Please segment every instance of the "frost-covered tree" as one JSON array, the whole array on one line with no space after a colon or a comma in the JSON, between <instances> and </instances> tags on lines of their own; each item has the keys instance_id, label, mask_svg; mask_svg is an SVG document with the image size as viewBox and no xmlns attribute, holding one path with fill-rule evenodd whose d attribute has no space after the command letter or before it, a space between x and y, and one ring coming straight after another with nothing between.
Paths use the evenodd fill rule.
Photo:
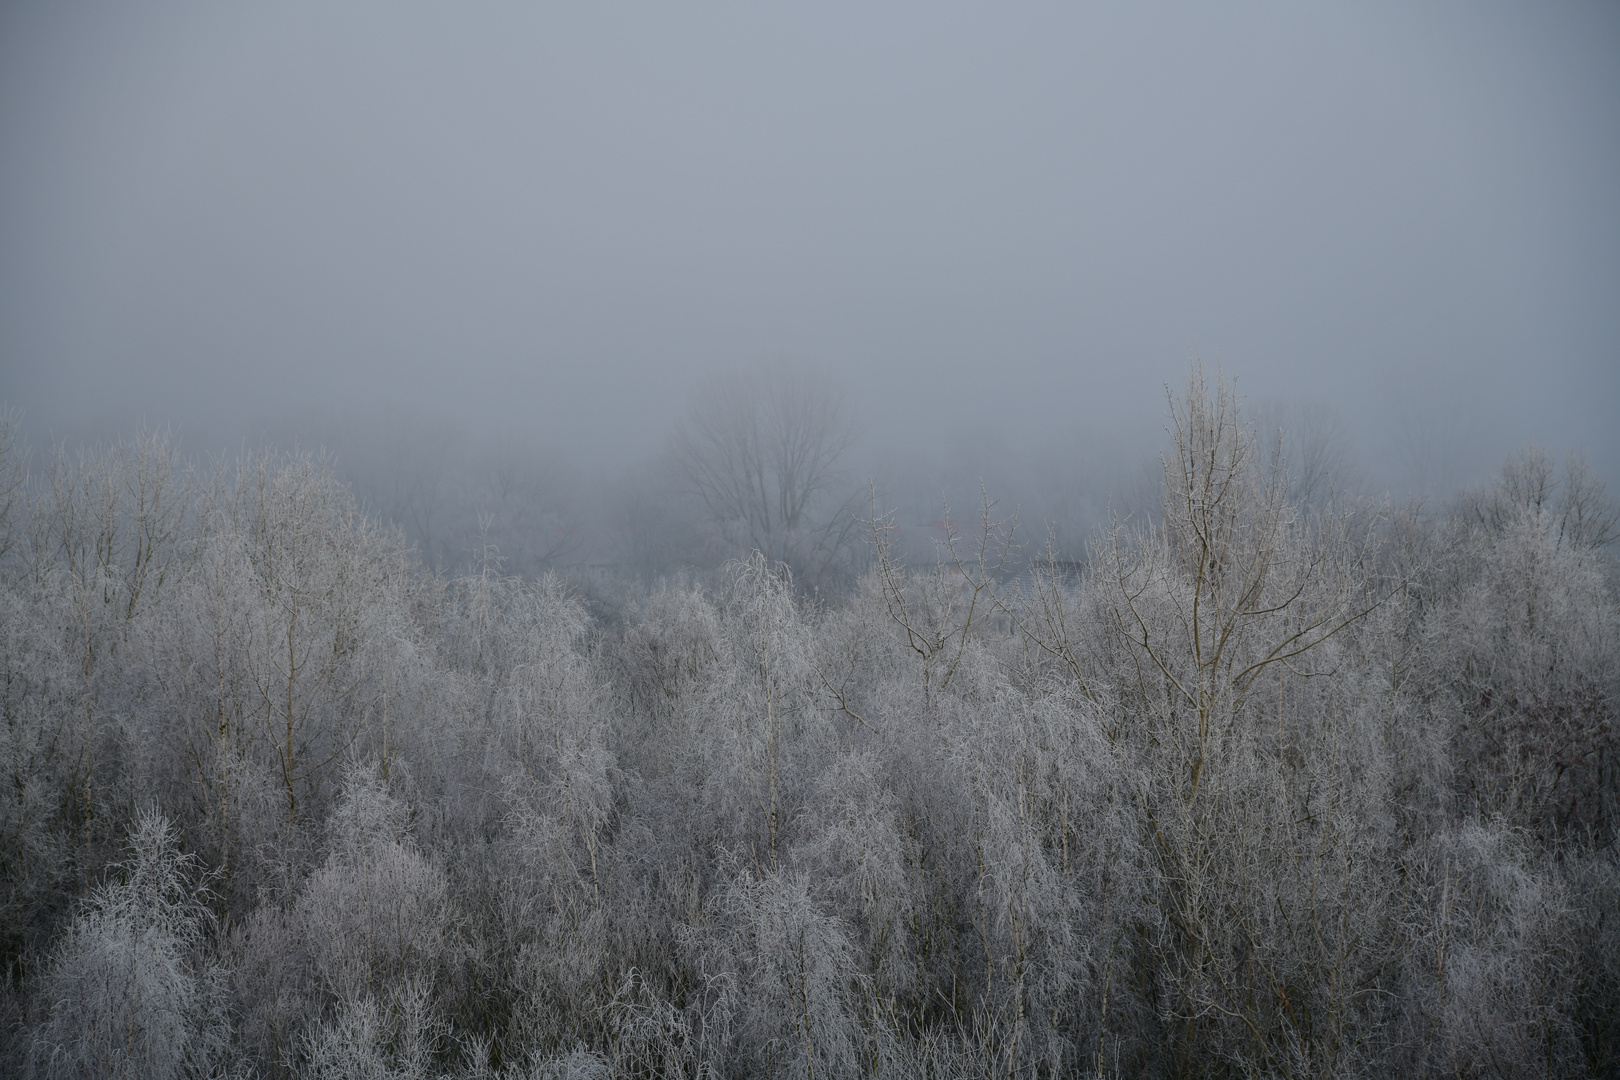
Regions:
<instances>
[{"instance_id":1,"label":"frost-covered tree","mask_svg":"<svg viewBox=\"0 0 1620 1080\"><path fill-rule=\"evenodd\" d=\"M1616 710L1620 697L1620 604L1605 547L1615 534L1616 507L1577 458L1558 470L1549 456L1531 448L1508 462L1495 484L1460 501L1443 575L1436 575L1428 624L1436 674L1456 697L1459 783L1484 813L1503 813L1552 837L1613 842L1617 795Z\"/></svg>"},{"instance_id":2,"label":"frost-covered tree","mask_svg":"<svg viewBox=\"0 0 1620 1080\"><path fill-rule=\"evenodd\" d=\"M398 593L406 566L402 551L359 514L348 494L321 464L306 455L282 459L260 457L244 460L229 499L230 523L251 567L253 595L241 641L255 739L269 751L290 819L298 816L300 799L317 790L326 769L359 737L363 718L374 706L372 621L382 607L404 600Z\"/></svg>"},{"instance_id":3,"label":"frost-covered tree","mask_svg":"<svg viewBox=\"0 0 1620 1080\"><path fill-rule=\"evenodd\" d=\"M112 867L116 876L86 898L55 950L35 1001L42 1018L31 1028L29 1060L36 1075L47 1077L112 1077L151 1078L212 1076L229 1034L219 970L207 959L211 916L197 858L179 851L176 833L168 821L155 811L144 811L136 818L126 859Z\"/></svg>"}]
</instances>

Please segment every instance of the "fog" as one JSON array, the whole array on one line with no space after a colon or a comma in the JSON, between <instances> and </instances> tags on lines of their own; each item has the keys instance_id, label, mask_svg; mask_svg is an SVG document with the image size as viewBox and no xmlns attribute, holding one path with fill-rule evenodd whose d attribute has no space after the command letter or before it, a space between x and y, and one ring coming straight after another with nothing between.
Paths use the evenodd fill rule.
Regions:
<instances>
[{"instance_id":1,"label":"fog","mask_svg":"<svg viewBox=\"0 0 1620 1080\"><path fill-rule=\"evenodd\" d=\"M1620 542L1620 258L1620 6L1591 4L1127 6L18 3L0 9L0 1076L456 1080L637 1077L909 1080L1620 1077Z\"/></svg>"},{"instance_id":2,"label":"fog","mask_svg":"<svg viewBox=\"0 0 1620 1080\"><path fill-rule=\"evenodd\" d=\"M1240 395L1334 409L1374 489L1435 492L1478 480L1525 443L1584 452L1600 474L1620 473L1614 406L1620 399L1619 16L1611 6L1369 5L1335 11L1281 7L978 10L954 6L449 8L427 5L119 6L23 3L0 12L0 391L39 444L169 422L198 450L296 431L452 425L476 439L540 446L600 480L655 458L705 373L792 358L845 385L865 430L851 469L973 482L1101 462L1122 475L1163 442L1167 384L1180 384L1192 356L1236 379Z\"/></svg>"}]
</instances>

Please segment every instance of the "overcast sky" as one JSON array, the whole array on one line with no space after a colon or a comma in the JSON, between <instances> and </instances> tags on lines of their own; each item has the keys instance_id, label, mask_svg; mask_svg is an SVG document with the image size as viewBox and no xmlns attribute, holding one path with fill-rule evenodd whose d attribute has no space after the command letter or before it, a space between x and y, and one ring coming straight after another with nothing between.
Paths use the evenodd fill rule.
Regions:
<instances>
[{"instance_id":1,"label":"overcast sky","mask_svg":"<svg viewBox=\"0 0 1620 1080\"><path fill-rule=\"evenodd\" d=\"M1375 464L1420 427L1493 458L1526 441L1584 449L1620 486L1620 6L1605 4L973 5L11 3L0 9L0 397L38 425L102 423L110 417L225 423L316 403L335 410L445 410L621 461L657 448L696 371L771 356L805 357L842 374L861 398L872 446L933 447L952 432L984 429L1017 440L1157 432L1163 392L1195 351L1253 395L1321 397L1339 405Z\"/></svg>"}]
</instances>

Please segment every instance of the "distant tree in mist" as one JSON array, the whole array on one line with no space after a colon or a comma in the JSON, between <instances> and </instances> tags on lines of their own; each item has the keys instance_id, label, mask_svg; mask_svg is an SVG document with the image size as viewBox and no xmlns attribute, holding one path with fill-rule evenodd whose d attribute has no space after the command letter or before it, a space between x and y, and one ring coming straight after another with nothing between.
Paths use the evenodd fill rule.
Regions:
<instances>
[{"instance_id":1,"label":"distant tree in mist","mask_svg":"<svg viewBox=\"0 0 1620 1080\"><path fill-rule=\"evenodd\" d=\"M1481 435L1473 418L1450 396L1439 399L1426 409L1415 404L1403 402L1395 408L1392 445L1393 457L1409 493L1424 498L1441 497L1476 479Z\"/></svg>"},{"instance_id":2,"label":"distant tree in mist","mask_svg":"<svg viewBox=\"0 0 1620 1080\"><path fill-rule=\"evenodd\" d=\"M556 449L513 435L486 436L451 416L425 414L377 415L359 419L319 414L266 428L266 441L320 450L335 475L351 487L361 510L399 528L427 567L453 576L496 556L506 573L536 578L558 564L581 555L589 538L588 515L571 462Z\"/></svg>"},{"instance_id":3,"label":"distant tree in mist","mask_svg":"<svg viewBox=\"0 0 1620 1080\"><path fill-rule=\"evenodd\" d=\"M1298 506L1314 510L1323 509L1330 500L1349 501L1357 494L1362 479L1353 438L1343 415L1328 402L1309 399L1266 399L1255 405L1252 417L1256 448L1267 468L1285 470L1288 478L1287 497Z\"/></svg>"},{"instance_id":4,"label":"distant tree in mist","mask_svg":"<svg viewBox=\"0 0 1620 1080\"><path fill-rule=\"evenodd\" d=\"M691 493L700 501L709 520L737 555L758 549L769 560L791 565L798 574L812 579L834 567L847 549L853 534L854 486L842 468L860 432L848 396L826 373L811 367L779 364L755 369L714 372L693 391L688 411L670 442L670 455Z\"/></svg>"},{"instance_id":5,"label":"distant tree in mist","mask_svg":"<svg viewBox=\"0 0 1620 1080\"><path fill-rule=\"evenodd\" d=\"M4 559L14 544L20 529L27 472L26 447L22 441L18 414L8 409L0 409L0 560Z\"/></svg>"},{"instance_id":6,"label":"distant tree in mist","mask_svg":"<svg viewBox=\"0 0 1620 1080\"><path fill-rule=\"evenodd\" d=\"M611 542L604 552L633 578L649 582L681 570L715 567L727 560L729 548L707 517L705 507L687 491L687 482L677 462L665 457L631 470L608 496L605 525Z\"/></svg>"},{"instance_id":7,"label":"distant tree in mist","mask_svg":"<svg viewBox=\"0 0 1620 1080\"><path fill-rule=\"evenodd\" d=\"M1496 535L1527 523L1547 529L1556 544L1581 549L1600 549L1620 538L1620 504L1608 494L1604 480L1592 472L1583 456L1571 452L1561 468L1555 457L1539 447L1530 446L1506 460L1494 482L1460 493L1457 510L1469 524Z\"/></svg>"}]
</instances>

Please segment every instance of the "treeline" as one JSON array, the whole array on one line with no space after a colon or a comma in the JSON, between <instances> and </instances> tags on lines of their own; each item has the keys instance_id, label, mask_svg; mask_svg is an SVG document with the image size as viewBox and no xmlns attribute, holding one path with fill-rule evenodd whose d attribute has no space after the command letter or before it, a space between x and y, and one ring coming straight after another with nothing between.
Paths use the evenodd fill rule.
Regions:
<instances>
[{"instance_id":1,"label":"treeline","mask_svg":"<svg viewBox=\"0 0 1620 1080\"><path fill-rule=\"evenodd\" d=\"M796 586L807 593L839 594L849 589L869 561L871 546L859 519L870 517L873 498L897 509L897 547L930 561L943 503L973 510L983 482L1004 503L1050 531L1062 558L1080 560L1092 531L1110 517L1149 513L1158 501L1156 459L1146 442L1121 446L1060 440L1015 447L989 431L947 429L936 446L897 454L866 446L858 407L831 372L787 362L714 371L694 381L686 408L673 408L662 441L625 460L595 461L578 450L511 433L491 433L447 415L311 413L255 422L249 440L256 446L316 449L320 461L349 488L362 512L399 529L426 569L455 578L494 564L504 575L538 578L550 571L591 586L593 599L612 608L625 591L694 571L711 585L723 564L755 552L792 566ZM1297 493L1309 499L1353 489L1360 479L1346 426L1332 408L1308 402L1264 403L1256 410L1262 428L1284 435ZM1262 439L1271 453L1282 444Z\"/></svg>"},{"instance_id":2,"label":"treeline","mask_svg":"<svg viewBox=\"0 0 1620 1080\"><path fill-rule=\"evenodd\" d=\"M1157 517L1097 532L1088 559L1021 557L990 505L977 523L945 527L938 560L906 566L889 520L869 523L870 565L842 596L812 599L764 555L733 561L718 586L674 580L630 595L606 621L563 579L506 577L489 561L456 578L434 573L309 456L264 453L200 474L158 437L52 458L25 477L13 446L0 450L0 954L4 961L2 1072L27 1076L587 1077L896 1076L1608 1076L1620 1071L1620 868L1615 847L1620 629L1613 504L1582 466L1525 451L1490 484L1432 512L1302 496L1286 457L1258 444L1230 393L1194 374L1176 406Z\"/></svg>"}]
</instances>

